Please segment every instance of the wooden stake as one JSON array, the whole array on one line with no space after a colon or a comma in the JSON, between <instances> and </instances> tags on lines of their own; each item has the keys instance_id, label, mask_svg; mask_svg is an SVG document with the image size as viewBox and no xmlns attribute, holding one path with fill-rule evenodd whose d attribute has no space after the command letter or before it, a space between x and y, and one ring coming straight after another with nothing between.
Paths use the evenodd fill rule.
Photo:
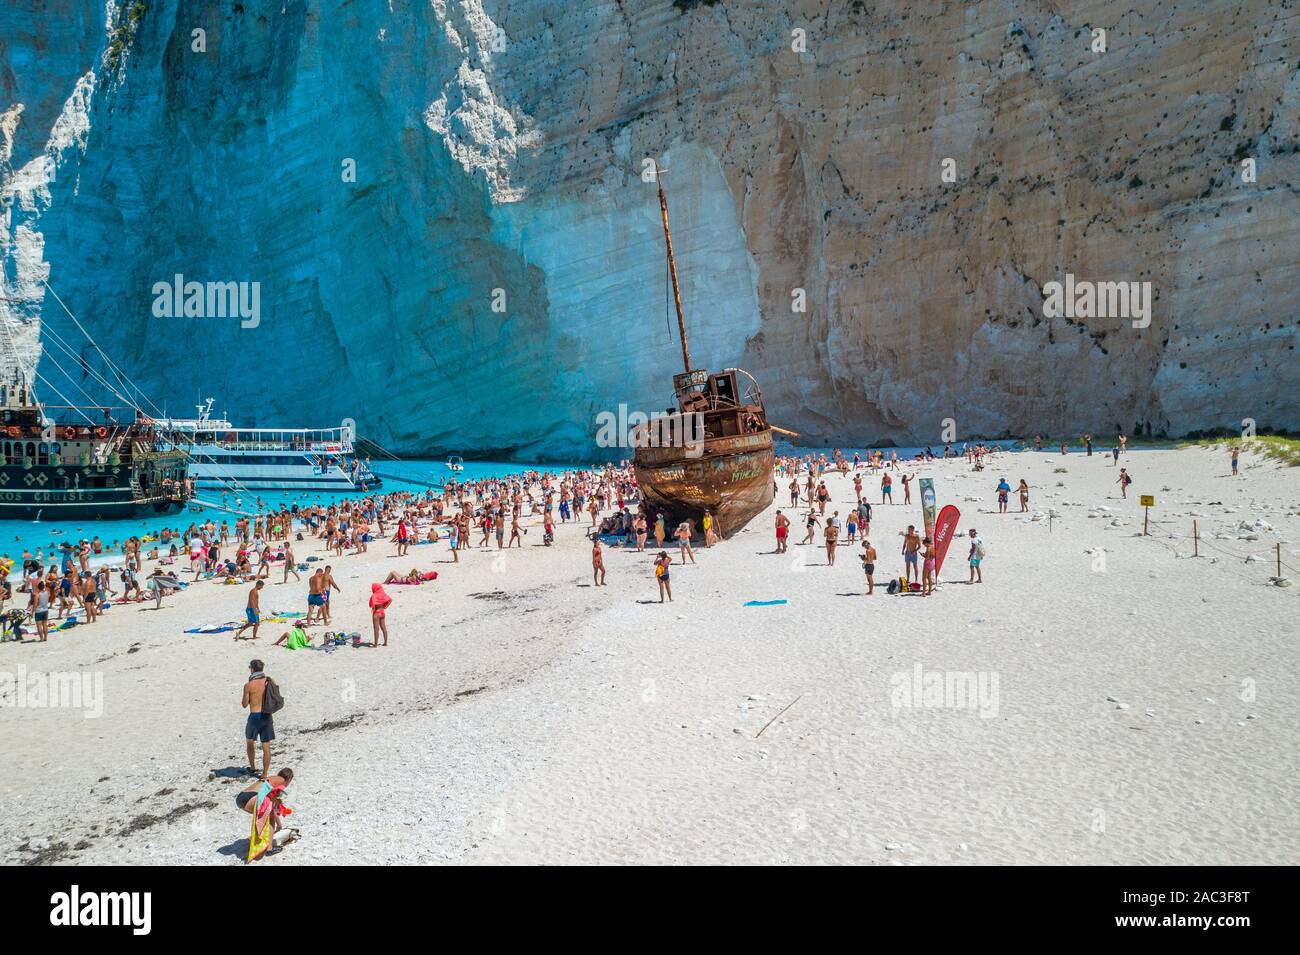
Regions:
<instances>
[{"instance_id":1,"label":"wooden stake","mask_svg":"<svg viewBox=\"0 0 1300 955\"><path fill-rule=\"evenodd\" d=\"M1276 545L1276 553L1277 575L1278 579L1282 577L1282 568L1280 551L1281 545L1279 541Z\"/></svg>"},{"instance_id":2,"label":"wooden stake","mask_svg":"<svg viewBox=\"0 0 1300 955\"><path fill-rule=\"evenodd\" d=\"M1199 556L1197 523L1194 519L1193 526L1194 556L1194 557Z\"/></svg>"},{"instance_id":3,"label":"wooden stake","mask_svg":"<svg viewBox=\"0 0 1300 955\"><path fill-rule=\"evenodd\" d=\"M1144 508L1144 525L1143 536L1149 536L1148 526L1149 518L1149 508Z\"/></svg>"},{"instance_id":4,"label":"wooden stake","mask_svg":"<svg viewBox=\"0 0 1300 955\"><path fill-rule=\"evenodd\" d=\"M792 707L796 703L801 699L802 694L800 694L767 722L756 734L755 739L761 736L764 731L778 718Z\"/></svg>"}]
</instances>

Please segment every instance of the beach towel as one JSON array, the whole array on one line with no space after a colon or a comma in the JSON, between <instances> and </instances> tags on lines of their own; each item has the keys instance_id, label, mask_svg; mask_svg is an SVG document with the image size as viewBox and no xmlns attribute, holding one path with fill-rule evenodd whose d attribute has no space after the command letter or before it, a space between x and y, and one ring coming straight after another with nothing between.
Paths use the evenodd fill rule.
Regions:
<instances>
[{"instance_id":1,"label":"beach towel","mask_svg":"<svg viewBox=\"0 0 1300 955\"><path fill-rule=\"evenodd\" d=\"M301 628L296 626L288 632L288 638L286 644L286 648L290 650L300 649L309 647L309 642L305 633Z\"/></svg>"},{"instance_id":2,"label":"beach towel","mask_svg":"<svg viewBox=\"0 0 1300 955\"><path fill-rule=\"evenodd\" d=\"M369 600L369 607L379 616L384 616L384 612L391 603L392 599L386 592L381 584L377 583L372 583L372 594Z\"/></svg>"},{"instance_id":3,"label":"beach towel","mask_svg":"<svg viewBox=\"0 0 1300 955\"><path fill-rule=\"evenodd\" d=\"M232 623L230 624L211 624L185 630L184 632L188 634L209 634L227 632L236 629L236 625Z\"/></svg>"},{"instance_id":4,"label":"beach towel","mask_svg":"<svg viewBox=\"0 0 1300 955\"><path fill-rule=\"evenodd\" d=\"M281 786L271 787L269 783L263 782L254 797L254 809L252 815L250 837L247 862L251 863L261 858L271 846L272 840L271 814L274 808L274 801L271 797L283 791Z\"/></svg>"},{"instance_id":5,"label":"beach towel","mask_svg":"<svg viewBox=\"0 0 1300 955\"><path fill-rule=\"evenodd\" d=\"M789 602L785 599L777 599L773 600L752 600L745 603L744 606L770 606L787 604Z\"/></svg>"}]
</instances>

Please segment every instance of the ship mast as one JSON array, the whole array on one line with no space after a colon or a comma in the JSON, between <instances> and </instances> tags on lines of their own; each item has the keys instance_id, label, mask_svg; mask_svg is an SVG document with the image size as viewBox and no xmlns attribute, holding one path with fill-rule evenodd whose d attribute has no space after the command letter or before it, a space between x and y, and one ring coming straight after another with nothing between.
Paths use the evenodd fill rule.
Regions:
<instances>
[{"instance_id":1,"label":"ship mast","mask_svg":"<svg viewBox=\"0 0 1300 955\"><path fill-rule=\"evenodd\" d=\"M668 211L660 173L657 161L653 160L665 238L668 263L673 291L685 372L689 373L692 369L690 361L679 286L669 226Z\"/></svg>"}]
</instances>

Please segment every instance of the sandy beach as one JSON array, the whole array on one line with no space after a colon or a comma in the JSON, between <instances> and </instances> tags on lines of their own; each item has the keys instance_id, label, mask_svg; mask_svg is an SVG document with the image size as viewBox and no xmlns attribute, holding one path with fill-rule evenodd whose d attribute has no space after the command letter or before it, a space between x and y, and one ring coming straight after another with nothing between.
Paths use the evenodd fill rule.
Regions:
<instances>
[{"instance_id":1,"label":"sandy beach","mask_svg":"<svg viewBox=\"0 0 1300 955\"><path fill-rule=\"evenodd\" d=\"M287 627L269 623L256 643L183 630L241 617L246 588L201 582L163 605L115 605L100 623L52 634L49 643L0 644L0 671L102 675L102 715L75 708L5 708L0 857L5 863L242 864L249 818L233 806L245 761L240 693L250 658L260 656L285 693L272 767L291 766L297 776L285 799L303 839L260 865L371 863L1300 863L1300 759L1295 718L1300 677L1300 588L1271 583L1278 541L1288 578L1300 581L1300 471L1249 454L1233 479L1226 452L1194 449L1132 451L1121 460L1136 480L1123 501L1109 455L1000 453L978 474L962 459L901 467L936 480L940 504L954 503L987 544L983 584L968 585L963 538L953 543L935 596L888 596L880 584L902 572L900 531L921 521L920 504L880 506L879 478L863 473L878 561L876 593L868 599L857 547L842 541L834 568L819 544L801 547L802 521L794 514L789 555L775 555L771 511L672 574L675 603L659 605L649 554L607 549L608 587L592 587L586 524L559 526L556 547L543 547L537 517L521 551L471 550L455 565L445 544L413 547L405 559L380 540L365 555L326 559L317 540L295 546L332 564L343 591L333 601L336 628L369 636L368 587L392 570L433 567L440 579L418 587L391 587L390 647L287 651L270 644ZM997 514L994 487L1001 476L1031 485L1030 514ZM265 609L305 611L306 582L281 585L277 569L262 599ZM977 699L911 693L933 676L984 688ZM831 475L829 513L853 505L852 480ZM1155 494L1150 537L1143 537L1138 494ZM1192 557L1192 521L1198 522L1200 557ZM782 480L776 507L790 500Z\"/></svg>"}]
</instances>

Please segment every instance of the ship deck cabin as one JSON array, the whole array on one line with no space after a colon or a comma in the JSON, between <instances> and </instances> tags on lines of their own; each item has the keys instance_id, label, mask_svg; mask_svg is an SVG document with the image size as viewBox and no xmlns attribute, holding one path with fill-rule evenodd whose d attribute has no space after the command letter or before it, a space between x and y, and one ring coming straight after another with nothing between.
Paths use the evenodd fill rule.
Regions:
<instances>
[{"instance_id":1,"label":"ship deck cabin","mask_svg":"<svg viewBox=\"0 0 1300 955\"><path fill-rule=\"evenodd\" d=\"M705 371L693 371L675 376L674 381L679 411L682 415L701 414L704 423L705 437L709 439L738 436L764 431L768 428L761 396L755 384L751 394L745 394L738 376L742 374L752 382L752 378L740 369L728 369L712 374Z\"/></svg>"}]
</instances>

